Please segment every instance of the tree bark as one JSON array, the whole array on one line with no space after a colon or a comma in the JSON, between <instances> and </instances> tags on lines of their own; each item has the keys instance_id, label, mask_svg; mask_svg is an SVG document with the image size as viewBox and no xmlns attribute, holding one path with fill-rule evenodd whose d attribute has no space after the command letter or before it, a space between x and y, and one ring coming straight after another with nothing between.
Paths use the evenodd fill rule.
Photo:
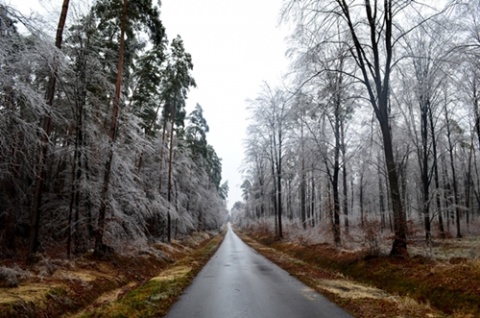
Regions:
<instances>
[{"instance_id":1,"label":"tree bark","mask_svg":"<svg viewBox=\"0 0 480 318\"><path fill-rule=\"evenodd\" d=\"M172 116L171 120L170 135L169 157L168 174L167 196L167 200L169 204L167 215L167 239L170 244L171 241L171 215L170 208L171 204L172 182L173 159L173 155L174 153L173 148L174 126L177 108L176 105L176 96L175 94Z\"/></svg>"},{"instance_id":2,"label":"tree bark","mask_svg":"<svg viewBox=\"0 0 480 318\"><path fill-rule=\"evenodd\" d=\"M456 228L457 232L456 237L458 238L462 238L461 225L460 223L461 213L459 205L458 187L457 183L454 153L454 146L452 141L451 130L450 117L449 119L447 106L445 103L444 108L445 116L447 132L448 150L450 158L450 166L452 174L453 196L454 196L455 212Z\"/></svg>"},{"instance_id":3,"label":"tree bark","mask_svg":"<svg viewBox=\"0 0 480 318\"><path fill-rule=\"evenodd\" d=\"M345 118L342 118L341 125L341 143L342 165L342 170L343 192L343 210L345 226L345 231L348 235L349 231L349 214L348 193L347 170L346 159L346 155L345 132Z\"/></svg>"},{"instance_id":4,"label":"tree bark","mask_svg":"<svg viewBox=\"0 0 480 318\"><path fill-rule=\"evenodd\" d=\"M301 129L301 157L302 155L301 162L301 174L300 193L301 199L300 197L301 205L301 216L302 226L305 231L307 227L306 220L306 181L305 160L305 150L304 152L305 147L304 134L303 128L303 124L302 122Z\"/></svg>"},{"instance_id":5,"label":"tree bark","mask_svg":"<svg viewBox=\"0 0 480 318\"><path fill-rule=\"evenodd\" d=\"M43 185L47 174L46 169L46 161L48 153L48 145L52 127L51 109L47 109L47 112L43 119L43 132L40 138L40 157L38 161L38 170L35 181L34 194L33 202L31 212L30 226L29 249L27 259L28 262L33 262L37 251L39 247L39 235L41 211L41 207L43 192ZM55 57L52 67L52 73L50 74L46 96L46 103L49 108L52 108L55 94L56 83L58 74L58 68L56 59ZM69 0L64 0L57 28L55 45L60 51L63 38L63 32L67 16L69 5Z\"/></svg>"},{"instance_id":6,"label":"tree bark","mask_svg":"<svg viewBox=\"0 0 480 318\"><path fill-rule=\"evenodd\" d=\"M429 125L430 133L432 137L432 152L433 160L432 164L434 176L435 189L436 193L435 196L436 200L436 204L439 222L439 227L440 237L445 240L446 236L443 218L443 212L441 209L441 200L440 187L438 166L438 162L437 143L434 122L433 117L433 113L430 107L428 111L429 121Z\"/></svg>"},{"instance_id":7,"label":"tree bark","mask_svg":"<svg viewBox=\"0 0 480 318\"><path fill-rule=\"evenodd\" d=\"M105 165L104 176L101 199L96 229L95 230L95 247L94 252L96 256L101 257L107 256L109 248L104 244L103 239L106 225L105 218L106 220L107 199L109 190L110 180L113 158L115 140L116 140L118 122L120 103L120 99L122 83L124 62L125 44L125 36L127 17L128 0L124 0L122 9L119 54L117 68L117 73L115 91L109 135L109 144L107 161Z\"/></svg>"}]
</instances>

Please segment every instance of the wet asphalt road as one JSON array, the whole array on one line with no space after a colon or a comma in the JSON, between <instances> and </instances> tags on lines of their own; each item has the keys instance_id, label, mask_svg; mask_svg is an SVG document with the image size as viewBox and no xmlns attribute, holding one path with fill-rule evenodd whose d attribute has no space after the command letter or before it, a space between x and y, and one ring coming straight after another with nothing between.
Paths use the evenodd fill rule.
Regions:
<instances>
[{"instance_id":1,"label":"wet asphalt road","mask_svg":"<svg viewBox=\"0 0 480 318\"><path fill-rule=\"evenodd\" d=\"M174 305L166 317L171 318L296 318L342 318L353 317L287 273L248 246L234 233L229 225L227 233L223 242L216 253L196 277L191 285Z\"/></svg>"}]
</instances>

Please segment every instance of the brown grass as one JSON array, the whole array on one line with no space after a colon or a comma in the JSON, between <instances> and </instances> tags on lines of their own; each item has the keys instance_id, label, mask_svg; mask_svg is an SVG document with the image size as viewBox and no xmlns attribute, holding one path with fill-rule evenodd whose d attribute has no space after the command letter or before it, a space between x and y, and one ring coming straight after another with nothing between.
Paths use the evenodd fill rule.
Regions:
<instances>
[{"instance_id":1,"label":"brown grass","mask_svg":"<svg viewBox=\"0 0 480 318\"><path fill-rule=\"evenodd\" d=\"M222 235L214 237L211 235L204 234L195 236L186 241L175 241L172 245L164 244L158 244L155 248L158 252L139 255L114 255L108 260L99 260L87 255L72 261L44 258L34 266L27 266L21 262L0 263L0 266L9 266L13 268L19 268L28 275L21 279L17 287L7 288L0 288L0 318L7 317L75 317L84 316L124 297L132 291L148 283L151 278L158 277L161 272L172 266L174 262L191 258L191 264L183 264L181 269L167 271L168 275L173 276L180 273L192 273L196 263L201 264L203 255L197 254L198 250L204 250L211 244L218 245Z\"/></svg>"}]
</instances>

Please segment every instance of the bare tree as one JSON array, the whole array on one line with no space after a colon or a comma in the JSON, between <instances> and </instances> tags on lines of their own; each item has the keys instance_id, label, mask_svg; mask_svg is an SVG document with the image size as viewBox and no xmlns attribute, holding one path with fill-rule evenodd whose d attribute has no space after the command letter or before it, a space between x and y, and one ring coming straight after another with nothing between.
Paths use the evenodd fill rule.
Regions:
<instances>
[{"instance_id":1,"label":"bare tree","mask_svg":"<svg viewBox=\"0 0 480 318\"><path fill-rule=\"evenodd\" d=\"M368 0L360 1L348 1L344 0L324 1L319 0L303 1L294 1L287 1L286 14L298 12L297 17L303 24L310 23L315 36L322 38L322 34L328 34L327 30L338 28L349 35L349 40L347 46L360 71L359 79L363 84L367 92L368 100L374 111L381 132L387 175L393 214L395 237L392 244L391 255L407 256L407 231L406 216L402 201L397 168L394 152L393 137L391 127L390 95L392 71L395 64L394 57L396 47L408 31L398 23L406 18L405 13L414 4L409 2L392 0L386 0L381 2ZM322 43L327 43L332 40L328 36L323 38Z\"/></svg>"},{"instance_id":2,"label":"bare tree","mask_svg":"<svg viewBox=\"0 0 480 318\"><path fill-rule=\"evenodd\" d=\"M283 92L278 89L272 89L266 84L264 84L262 92L255 100L250 101L250 105L253 109L254 115L254 125L263 126L267 129L263 130L265 140L268 141L268 155L271 163L270 166L272 178L273 190L272 196L274 205L276 225L277 233L279 237L283 237L282 218L283 220L283 193L284 165L283 167L286 146L289 112L288 104Z\"/></svg>"}]
</instances>

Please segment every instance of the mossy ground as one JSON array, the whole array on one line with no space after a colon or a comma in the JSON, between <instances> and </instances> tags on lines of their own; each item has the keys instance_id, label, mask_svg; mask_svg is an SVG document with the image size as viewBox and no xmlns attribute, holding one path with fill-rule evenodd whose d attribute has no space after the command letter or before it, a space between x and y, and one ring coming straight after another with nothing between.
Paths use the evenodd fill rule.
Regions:
<instances>
[{"instance_id":1,"label":"mossy ground","mask_svg":"<svg viewBox=\"0 0 480 318\"><path fill-rule=\"evenodd\" d=\"M143 318L164 316L168 310L188 286L196 275L215 252L222 240L224 236L218 236L210 240L188 255L171 265L166 269L139 287L129 292L123 297L104 306L83 314L79 317L107 317L130 318L134 317Z\"/></svg>"}]
</instances>

